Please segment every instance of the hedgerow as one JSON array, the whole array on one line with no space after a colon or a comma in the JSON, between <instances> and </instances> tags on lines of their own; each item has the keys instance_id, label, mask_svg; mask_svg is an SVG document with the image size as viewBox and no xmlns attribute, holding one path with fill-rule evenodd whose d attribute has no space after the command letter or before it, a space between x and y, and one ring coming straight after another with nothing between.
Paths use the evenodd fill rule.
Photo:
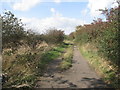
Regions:
<instances>
[{"instance_id":1,"label":"hedgerow","mask_svg":"<svg viewBox=\"0 0 120 90\"><path fill-rule=\"evenodd\" d=\"M119 12L118 12L120 9L120 7L115 8L102 10L101 10L103 15L105 15L107 20L105 21L101 21L103 20L99 18L96 20L94 20L94 22L90 24L82 26L77 26L76 28L75 37L75 41L80 43L80 45L85 43L89 43L93 42L96 47L98 51L98 53L101 57L102 56L111 62L116 66L118 67L119 65L119 47L120 47L118 42L119 36L119 32L118 25L120 25L118 21L119 17L117 16L119 16Z\"/></svg>"}]
</instances>

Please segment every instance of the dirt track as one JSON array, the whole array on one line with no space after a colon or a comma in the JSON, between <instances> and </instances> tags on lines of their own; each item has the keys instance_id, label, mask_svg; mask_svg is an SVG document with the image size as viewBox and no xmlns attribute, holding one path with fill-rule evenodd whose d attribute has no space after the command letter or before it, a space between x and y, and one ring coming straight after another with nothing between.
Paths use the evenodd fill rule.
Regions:
<instances>
[{"instance_id":1,"label":"dirt track","mask_svg":"<svg viewBox=\"0 0 120 90\"><path fill-rule=\"evenodd\" d=\"M60 58L55 60L49 64L49 66L46 72L43 77L40 77L35 87L38 88L94 88L92 87L98 88L107 87L107 86L95 72L89 65L87 61L83 58L79 51L77 47L74 47L73 59L73 63L71 68L70 69L63 72L62 73L59 69L59 64L61 61L61 59Z\"/></svg>"}]
</instances>

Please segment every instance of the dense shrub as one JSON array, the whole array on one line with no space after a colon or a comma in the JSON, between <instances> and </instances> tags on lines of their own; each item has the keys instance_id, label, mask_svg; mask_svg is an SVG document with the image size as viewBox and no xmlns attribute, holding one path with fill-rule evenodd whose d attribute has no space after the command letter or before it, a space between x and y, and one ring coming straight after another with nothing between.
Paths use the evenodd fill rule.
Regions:
<instances>
[{"instance_id":1,"label":"dense shrub","mask_svg":"<svg viewBox=\"0 0 120 90\"><path fill-rule=\"evenodd\" d=\"M42 35L34 33L34 32L31 31L33 30L28 30L26 33L26 38L25 36L24 40L28 46L32 49L35 49L37 44L39 44L44 40L42 36Z\"/></svg>"}]
</instances>

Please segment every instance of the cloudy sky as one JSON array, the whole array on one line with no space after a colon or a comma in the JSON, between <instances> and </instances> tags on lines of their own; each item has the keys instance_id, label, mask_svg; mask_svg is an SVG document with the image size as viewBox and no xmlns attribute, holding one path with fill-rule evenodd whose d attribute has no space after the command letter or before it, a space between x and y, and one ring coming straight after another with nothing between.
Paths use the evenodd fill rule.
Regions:
<instances>
[{"instance_id":1,"label":"cloudy sky","mask_svg":"<svg viewBox=\"0 0 120 90\"><path fill-rule=\"evenodd\" d=\"M26 28L31 28L36 32L42 33L46 31L47 29L51 28L55 28L64 30L66 34L68 34L73 31L75 30L75 26L79 25L88 24L90 23L95 19L99 17L105 20L103 15L99 14L102 13L97 10L100 9L109 8L117 6L117 4L113 2L115 2L115 0L0 0L0 14L2 14L5 10L10 10L11 12L15 14L15 16L22 19L22 22L26 24Z\"/></svg>"}]
</instances>

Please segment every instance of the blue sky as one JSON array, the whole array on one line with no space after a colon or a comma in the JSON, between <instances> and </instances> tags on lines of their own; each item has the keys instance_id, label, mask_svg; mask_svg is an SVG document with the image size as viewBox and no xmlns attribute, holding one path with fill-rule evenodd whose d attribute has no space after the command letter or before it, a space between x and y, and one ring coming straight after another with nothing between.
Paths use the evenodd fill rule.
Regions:
<instances>
[{"instance_id":1,"label":"blue sky","mask_svg":"<svg viewBox=\"0 0 120 90\"><path fill-rule=\"evenodd\" d=\"M75 26L79 25L88 24L92 22L92 20L98 18L96 17L100 17L104 19L104 16L101 15L99 11L96 10L100 9L104 9L105 7L109 8L110 7L115 7L116 5L115 3L114 5L111 3L115 1L113 0L77 0L75 3L74 0L56 0L46 1L44 0L44 2L41 0L13 0L9 0L5 2L6 1L2 0L0 5L2 5L2 8L1 6L0 10L1 15L5 9L10 11L15 14L16 17L21 18L22 18L23 22L24 23L26 24L25 28L31 28L36 32L42 33L46 31L44 30L48 30L47 29L55 27L55 28L64 30L66 34L68 34L75 30Z\"/></svg>"},{"instance_id":2,"label":"blue sky","mask_svg":"<svg viewBox=\"0 0 120 90\"><path fill-rule=\"evenodd\" d=\"M2 8L5 9L9 10L16 14L18 16L22 16L19 14L23 14L21 15L28 17L32 18L30 17L42 18L51 16L52 13L50 12L50 8L54 8L59 11L59 12L63 14L63 16L68 17L70 17L81 18L82 14L81 16L81 10L85 8L87 6L87 2L64 2L57 4L53 2L43 2L39 4L27 11L21 11L17 10L15 12L8 3L3 3Z\"/></svg>"}]
</instances>

